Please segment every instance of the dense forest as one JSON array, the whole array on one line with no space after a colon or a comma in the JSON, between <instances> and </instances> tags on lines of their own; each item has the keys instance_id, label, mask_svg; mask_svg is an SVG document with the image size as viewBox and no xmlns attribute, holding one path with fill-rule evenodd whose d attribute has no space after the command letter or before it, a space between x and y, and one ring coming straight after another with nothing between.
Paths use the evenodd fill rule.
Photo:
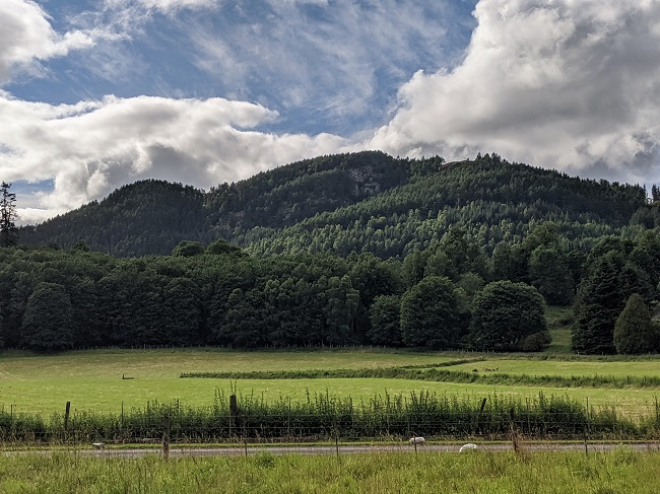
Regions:
<instances>
[{"instance_id":1,"label":"dense forest","mask_svg":"<svg viewBox=\"0 0 660 494\"><path fill-rule=\"evenodd\" d=\"M0 249L0 338L6 347L51 351L94 346L193 345L206 344L239 347L331 346L356 344L507 351L539 351L550 342L544 316L545 304L575 306L574 350L583 353L639 353L659 350L660 339L651 315L657 301L660 278L660 213L657 203L649 203L642 187L582 179L506 161L488 154L466 162L446 163L439 157L419 160L395 159L377 151L317 158L288 165L234 184L224 184L208 192L158 181L144 181L121 188L104 199L37 226L20 229L20 246Z\"/></svg>"},{"instance_id":2,"label":"dense forest","mask_svg":"<svg viewBox=\"0 0 660 494\"><path fill-rule=\"evenodd\" d=\"M383 259L393 258L402 259L410 252L429 248L455 225L465 230L469 241L491 253L500 242L518 243L540 222L555 221L571 247L587 252L603 235L618 234L632 220L647 227L660 226L660 215L645 210L646 194L641 187L575 178L555 172L507 162L494 155L478 156L475 160L447 164L439 157L419 160L395 159L379 151L316 158L281 167L233 184L224 184L205 192L183 185L151 180L122 187L100 202L94 202L35 227L25 227L20 230L21 243L27 245L51 244L67 249L82 241L91 249L122 257L169 254L183 240L199 241L205 245L222 238L243 248L251 254L331 253L345 257L352 253L370 252Z\"/></svg>"}]
</instances>

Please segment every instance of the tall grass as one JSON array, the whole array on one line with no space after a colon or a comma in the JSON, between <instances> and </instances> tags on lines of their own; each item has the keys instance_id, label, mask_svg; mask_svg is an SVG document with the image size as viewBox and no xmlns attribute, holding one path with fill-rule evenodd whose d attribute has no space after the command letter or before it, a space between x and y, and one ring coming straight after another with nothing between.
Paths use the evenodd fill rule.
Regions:
<instances>
[{"instance_id":1,"label":"tall grass","mask_svg":"<svg viewBox=\"0 0 660 494\"><path fill-rule=\"evenodd\" d=\"M270 402L254 394L238 396L236 408L232 410L229 396L217 392L213 405L206 407L191 407L177 402L164 404L152 402L141 408L133 408L121 414L105 414L90 412L73 413L67 422L64 414L53 414L47 420L38 415L12 414L0 409L0 441L66 442L81 441L102 441L120 443L159 442L166 431L173 442L260 441L299 441L336 439L347 440L408 437L412 435L458 439L476 437L495 439L506 438L513 427L522 434L536 438L602 438L606 437L629 438L657 437L660 429L657 406L645 416L634 419L620 416L614 408L591 408L565 397L540 395L532 400L494 394L485 399L422 392L405 395L378 395L368 400L358 402L324 393L308 394L306 401L296 402L282 398Z\"/></svg>"},{"instance_id":2,"label":"tall grass","mask_svg":"<svg viewBox=\"0 0 660 494\"><path fill-rule=\"evenodd\" d=\"M422 366L406 366L399 367L372 369L352 369L293 371L214 372L181 373L180 378L237 379L307 379L330 378L383 378L416 380L437 382L472 383L494 385L516 385L573 388L579 387L598 388L636 388L649 389L660 388L660 377L652 376L627 376L623 377L602 375L586 376L575 376L512 374L503 373L481 374L476 372L454 371ZM445 363L444 367L458 364L452 363Z\"/></svg>"},{"instance_id":3,"label":"tall grass","mask_svg":"<svg viewBox=\"0 0 660 494\"><path fill-rule=\"evenodd\" d=\"M434 453L380 453L359 455L329 456L276 456L264 453L246 458L200 458L188 457L164 461L156 455L138 459L85 458L74 452L60 452L50 455L6 456L0 464L0 492L29 494L46 492L86 494L107 493L178 494L184 492L260 494L267 493L300 493L313 492L319 494L404 492L413 494L435 492L466 494L525 493L549 494L553 493L636 494L655 493L660 482L660 454L652 452L637 452L622 449L605 453L535 453L522 457L509 453L438 454Z\"/></svg>"}]
</instances>

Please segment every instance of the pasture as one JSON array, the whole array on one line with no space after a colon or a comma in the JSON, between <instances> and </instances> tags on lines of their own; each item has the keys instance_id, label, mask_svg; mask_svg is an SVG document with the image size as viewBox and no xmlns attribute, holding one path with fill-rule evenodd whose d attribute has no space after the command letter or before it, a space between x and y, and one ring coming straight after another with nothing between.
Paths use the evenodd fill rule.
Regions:
<instances>
[{"instance_id":1,"label":"pasture","mask_svg":"<svg viewBox=\"0 0 660 494\"><path fill-rule=\"evenodd\" d=\"M351 397L356 401L368 400L377 395L430 391L438 394L470 396L476 399L488 396L534 397L541 393L566 397L595 406L615 406L623 415L651 414L660 389L652 387L638 388L630 385L624 389L584 387L561 388L543 385L519 385L442 382L389 378L243 379L181 379L181 372L227 372L333 370L340 369L375 369L389 367L414 366L433 368L441 364L443 370L469 372L476 368L479 374L524 374L538 376L587 376L600 375L648 377L660 377L660 359L645 357L635 360L603 359L570 357L565 360L557 356L544 360L544 356L455 354L368 349L340 350L243 352L223 350L114 350L71 352L53 356L35 356L5 352L0 359L0 406L13 411L46 414L63 411L66 401L71 401L73 411L118 412L123 408L142 407L149 402L171 403L177 401L188 406L210 406L218 392L228 395L234 390L243 395L253 395L266 401L288 398L294 401L304 401L308 394L323 393L342 398ZM479 360L447 366L456 360L475 358Z\"/></svg>"},{"instance_id":2,"label":"pasture","mask_svg":"<svg viewBox=\"0 0 660 494\"><path fill-rule=\"evenodd\" d=\"M51 356L37 356L20 353L5 352L0 359L0 405L17 411L46 413L61 412L66 401L71 401L73 409L112 412L120 412L123 403L126 408L144 406L148 401L171 402L177 400L191 406L206 406L212 404L216 390L230 392L230 382L224 381L179 379L182 372L244 371L263 370L320 370L377 368L407 365L432 365L452 360L453 357L436 353L418 353L369 350L239 352L224 350L211 350L168 349L164 350L107 350L72 352ZM301 400L308 388L311 392L340 389L357 398L369 397L387 390L394 392L425 389L424 383L393 382L393 388L375 379L352 383L347 389L345 383L313 381L309 387L300 382L276 383L271 381L240 383L239 390L244 393L254 393L275 397L290 395Z\"/></svg>"}]
</instances>

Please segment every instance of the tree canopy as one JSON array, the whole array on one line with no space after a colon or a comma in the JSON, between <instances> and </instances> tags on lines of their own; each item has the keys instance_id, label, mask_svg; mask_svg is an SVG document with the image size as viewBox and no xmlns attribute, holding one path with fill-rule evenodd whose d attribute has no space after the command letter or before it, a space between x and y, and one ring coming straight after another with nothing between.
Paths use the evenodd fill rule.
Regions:
<instances>
[{"instance_id":1,"label":"tree canopy","mask_svg":"<svg viewBox=\"0 0 660 494\"><path fill-rule=\"evenodd\" d=\"M407 346L425 346L437 349L451 349L457 347L459 322L458 299L454 291L454 286L448 278L432 276L424 279L409 289L403 296L401 302L401 329L403 341Z\"/></svg>"},{"instance_id":2,"label":"tree canopy","mask_svg":"<svg viewBox=\"0 0 660 494\"><path fill-rule=\"evenodd\" d=\"M514 283L510 281L497 281L489 284L475 297L470 336L470 343L475 349L484 350L509 351L522 351L527 339L537 334L541 335L540 341L546 342L550 341L547 331L547 325L544 314L544 301L538 292L531 286L521 283Z\"/></svg>"}]
</instances>

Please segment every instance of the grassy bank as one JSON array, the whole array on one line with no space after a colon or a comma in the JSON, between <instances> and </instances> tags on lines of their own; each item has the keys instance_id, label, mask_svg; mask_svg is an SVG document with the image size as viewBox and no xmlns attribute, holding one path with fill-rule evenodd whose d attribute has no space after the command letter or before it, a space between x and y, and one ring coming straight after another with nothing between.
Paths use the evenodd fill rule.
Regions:
<instances>
[{"instance_id":1,"label":"grassy bank","mask_svg":"<svg viewBox=\"0 0 660 494\"><path fill-rule=\"evenodd\" d=\"M313 492L318 494L403 492L410 493L448 492L461 494L530 493L593 493L598 494L655 493L660 479L660 454L648 452L640 453L623 449L612 452L586 455L577 453L539 453L517 456L512 453L486 453L462 454L399 453L335 456L275 456L263 454L247 458L191 458L175 459L165 462L156 455L140 459L109 460L80 457L73 453L63 452L47 455L8 456L0 464L0 492L25 494L47 492L86 494L97 493L132 493L151 494L191 492L256 494L261 493L294 493Z\"/></svg>"},{"instance_id":2,"label":"grassy bank","mask_svg":"<svg viewBox=\"0 0 660 494\"><path fill-rule=\"evenodd\" d=\"M238 395L235 400L219 393L210 407L192 407L179 403L151 403L143 408L134 408L118 414L91 412L74 412L70 415L54 414L47 418L37 415L9 413L0 409L0 441L36 443L90 443L94 441L121 443L158 442L165 436L176 442L207 442L238 441L263 442L337 440L353 441L373 438L398 439L421 435L428 438L463 439L477 438L502 440L510 437L512 430L534 439L655 439L660 435L660 411L658 407L633 417L624 415L609 407L588 407L583 403L564 397L539 395L523 398L493 394L480 400L468 395L440 395L424 392L394 395L377 395L366 401L361 401L324 394L308 395L306 401L298 402L283 398L274 401L251 395Z\"/></svg>"}]
</instances>

